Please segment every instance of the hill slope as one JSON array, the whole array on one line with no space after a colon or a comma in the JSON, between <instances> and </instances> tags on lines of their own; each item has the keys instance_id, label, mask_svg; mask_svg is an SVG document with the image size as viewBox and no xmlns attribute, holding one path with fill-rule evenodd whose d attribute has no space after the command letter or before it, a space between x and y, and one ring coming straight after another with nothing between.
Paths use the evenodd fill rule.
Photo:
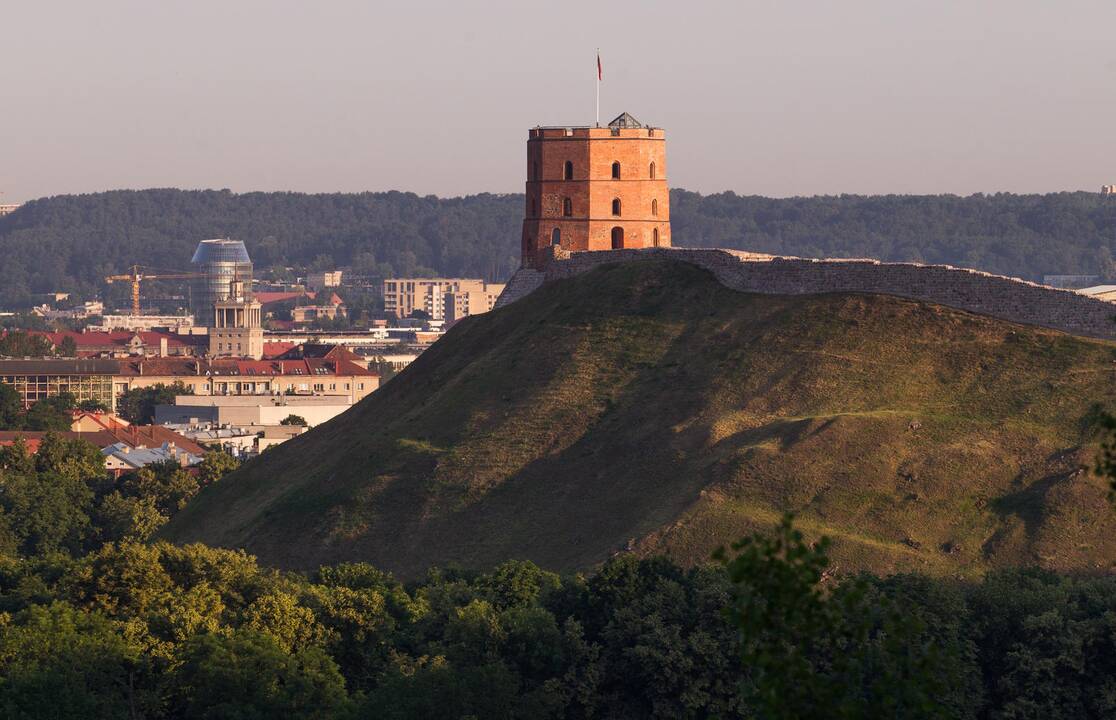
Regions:
<instances>
[{"instance_id":1,"label":"hill slope","mask_svg":"<svg viewBox=\"0 0 1116 720\"><path fill-rule=\"evenodd\" d=\"M1080 469L1093 463L1085 419L1095 403L1112 404L1115 346L890 297L849 295L761 296L729 291L698 268L664 260L611 265L541 289L520 302L460 324L404 372L353 410L262 456L225 481L202 492L165 530L170 539L246 548L267 563L300 568L358 558L409 577L448 561L481 567L509 557L528 558L557 570L587 567L626 547L642 553L665 552L685 562L702 562L715 547L794 509L809 532L831 534L843 570L918 568L931 573L978 573L993 565L1038 563L1064 569L1106 567L1116 548L1116 515L1107 504L1104 483Z\"/></svg>"}]
</instances>

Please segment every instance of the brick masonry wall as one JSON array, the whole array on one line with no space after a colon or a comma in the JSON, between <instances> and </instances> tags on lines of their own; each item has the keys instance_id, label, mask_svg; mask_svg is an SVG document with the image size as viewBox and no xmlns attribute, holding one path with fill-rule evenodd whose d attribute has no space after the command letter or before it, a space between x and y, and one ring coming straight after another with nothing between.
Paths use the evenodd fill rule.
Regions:
<instances>
[{"instance_id":1,"label":"brick masonry wall","mask_svg":"<svg viewBox=\"0 0 1116 720\"><path fill-rule=\"evenodd\" d=\"M874 260L812 259L772 256L731 250L687 248L650 248L571 253L558 252L546 265L544 280L535 275L522 278L512 302L545 282L577 275L601 264L649 258L664 258L691 263L711 271L724 286L741 291L771 294L813 294L839 292L883 294L929 302L1018 323L1039 326L1090 337L1116 340L1116 304L1014 278L950 266L907 263L886 263ZM506 304L502 295L498 306ZM508 290L517 285L514 278Z\"/></svg>"}]
</instances>

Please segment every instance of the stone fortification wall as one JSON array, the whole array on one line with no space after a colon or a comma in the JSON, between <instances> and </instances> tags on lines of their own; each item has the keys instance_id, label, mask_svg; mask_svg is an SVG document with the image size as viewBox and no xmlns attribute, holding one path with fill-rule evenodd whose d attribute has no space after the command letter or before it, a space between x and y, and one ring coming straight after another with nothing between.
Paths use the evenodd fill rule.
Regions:
<instances>
[{"instance_id":1,"label":"stone fortification wall","mask_svg":"<svg viewBox=\"0 0 1116 720\"><path fill-rule=\"evenodd\" d=\"M493 308L499 308L511 303L529 294L541 286L546 279L544 273L530 268L520 268L508 282L495 303Z\"/></svg>"},{"instance_id":2,"label":"stone fortification wall","mask_svg":"<svg viewBox=\"0 0 1116 720\"><path fill-rule=\"evenodd\" d=\"M736 290L769 294L809 294L841 292L884 294L924 301L1024 324L1046 327L1078 335L1116 340L1116 304L1075 293L1013 278L951 266L904 263L886 263L874 260L812 259L772 256L731 250L676 248L618 250L572 253L556 252L545 268L545 282L572 276L602 264L648 258L664 258L687 262L710 270L721 283ZM541 284L537 275L523 278L516 300Z\"/></svg>"}]
</instances>

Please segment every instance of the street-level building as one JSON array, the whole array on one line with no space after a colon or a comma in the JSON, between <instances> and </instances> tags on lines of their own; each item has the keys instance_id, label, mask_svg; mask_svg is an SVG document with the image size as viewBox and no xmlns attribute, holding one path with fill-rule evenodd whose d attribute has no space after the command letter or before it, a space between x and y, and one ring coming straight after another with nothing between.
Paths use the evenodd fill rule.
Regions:
<instances>
[{"instance_id":1,"label":"street-level building","mask_svg":"<svg viewBox=\"0 0 1116 720\"><path fill-rule=\"evenodd\" d=\"M111 359L15 359L0 361L0 383L12 386L20 395L24 408L28 408L36 402L63 393L71 393L79 401L97 401L110 408L115 406L114 384L113 379L120 366L119 362Z\"/></svg>"},{"instance_id":2,"label":"street-level building","mask_svg":"<svg viewBox=\"0 0 1116 720\"><path fill-rule=\"evenodd\" d=\"M10 385L19 393L25 408L45 398L65 392L72 393L78 401L93 400L115 410L117 397L131 389L181 383L194 395L342 395L355 403L378 388L379 374L345 357L336 355L331 357L313 357L290 360L247 360L235 358L202 359L169 357L113 359L38 359L0 360L0 382Z\"/></svg>"}]
</instances>

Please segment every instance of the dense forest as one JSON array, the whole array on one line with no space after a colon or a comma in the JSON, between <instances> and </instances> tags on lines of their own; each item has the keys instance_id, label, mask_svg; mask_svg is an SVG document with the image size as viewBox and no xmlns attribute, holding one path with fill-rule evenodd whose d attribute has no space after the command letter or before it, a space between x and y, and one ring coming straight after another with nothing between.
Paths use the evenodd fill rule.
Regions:
<instances>
[{"instance_id":1,"label":"dense forest","mask_svg":"<svg viewBox=\"0 0 1116 720\"><path fill-rule=\"evenodd\" d=\"M246 193L159 189L54 197L32 201L0 220L0 305L28 305L33 293L66 290L87 298L105 289L101 278L136 263L157 268L185 269L199 239L228 236L244 240L258 268L347 266L364 276L438 274L504 280L517 268L523 196L486 194L444 199L398 192L350 194ZM1112 276L1112 257L1116 239L1116 198L1087 193L1039 195L845 196L775 199L725 193L707 196L675 189L671 198L673 237L676 245L729 247L804 256L870 257L952 264L1038 280L1043 274L1082 273ZM124 285L111 286L123 297Z\"/></svg>"}]
</instances>

